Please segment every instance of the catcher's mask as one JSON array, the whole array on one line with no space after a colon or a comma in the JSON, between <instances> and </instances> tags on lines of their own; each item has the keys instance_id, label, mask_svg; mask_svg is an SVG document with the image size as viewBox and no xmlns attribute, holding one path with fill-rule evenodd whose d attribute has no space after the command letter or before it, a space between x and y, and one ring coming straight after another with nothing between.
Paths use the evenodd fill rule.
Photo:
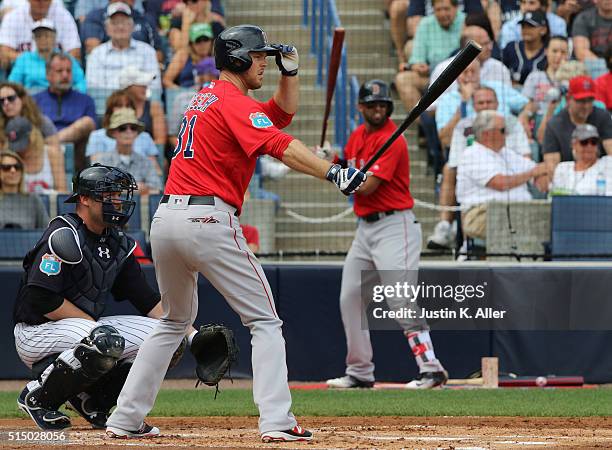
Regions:
<instances>
[{"instance_id":1,"label":"catcher's mask","mask_svg":"<svg viewBox=\"0 0 612 450\"><path fill-rule=\"evenodd\" d=\"M126 224L133 213L136 204L133 198L134 191L138 189L136 182L132 175L118 168L97 163L92 166L84 169L73 177L73 194L64 203L77 203L80 195L87 196L103 204L103 220L106 225L120 227Z\"/></svg>"}]
</instances>

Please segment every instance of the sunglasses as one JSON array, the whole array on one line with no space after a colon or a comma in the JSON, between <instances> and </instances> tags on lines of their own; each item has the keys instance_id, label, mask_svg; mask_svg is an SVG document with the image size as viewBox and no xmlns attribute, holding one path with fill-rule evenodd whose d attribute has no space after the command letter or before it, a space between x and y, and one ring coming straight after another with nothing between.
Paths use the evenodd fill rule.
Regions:
<instances>
[{"instance_id":1,"label":"sunglasses","mask_svg":"<svg viewBox=\"0 0 612 450\"><path fill-rule=\"evenodd\" d=\"M583 146L590 145L594 146L598 145L599 141L599 139L594 137L586 139L582 140L579 140L579 143Z\"/></svg>"},{"instance_id":2,"label":"sunglasses","mask_svg":"<svg viewBox=\"0 0 612 450\"><path fill-rule=\"evenodd\" d=\"M7 172L12 171L10 170L15 169L17 171L21 171L23 168L21 164L1 164L0 167L2 171Z\"/></svg>"},{"instance_id":3,"label":"sunglasses","mask_svg":"<svg viewBox=\"0 0 612 450\"><path fill-rule=\"evenodd\" d=\"M11 95L4 97L0 97L0 104L4 104L6 102L11 103L15 101L17 99L18 95L14 94L15 95Z\"/></svg>"},{"instance_id":4,"label":"sunglasses","mask_svg":"<svg viewBox=\"0 0 612 450\"><path fill-rule=\"evenodd\" d=\"M187 4L194 4L199 2L201 0L185 0L183 1Z\"/></svg>"},{"instance_id":5,"label":"sunglasses","mask_svg":"<svg viewBox=\"0 0 612 450\"><path fill-rule=\"evenodd\" d=\"M124 132L128 130L134 131L138 131L138 127L135 125L128 124L126 125L122 125L117 128L118 131L120 132Z\"/></svg>"}]
</instances>

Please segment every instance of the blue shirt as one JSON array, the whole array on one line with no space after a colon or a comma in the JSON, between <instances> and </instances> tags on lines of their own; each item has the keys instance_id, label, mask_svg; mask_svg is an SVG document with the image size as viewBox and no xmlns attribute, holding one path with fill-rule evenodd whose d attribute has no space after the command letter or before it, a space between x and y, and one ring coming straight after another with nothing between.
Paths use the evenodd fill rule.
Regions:
<instances>
[{"instance_id":1,"label":"blue shirt","mask_svg":"<svg viewBox=\"0 0 612 450\"><path fill-rule=\"evenodd\" d=\"M503 64L510 69L513 81L522 85L530 73L535 70L545 70L547 65L547 60L545 52L546 49L544 45L537 54L533 58L529 59L525 53L524 42L522 40L512 42L505 47L503 51Z\"/></svg>"},{"instance_id":2,"label":"blue shirt","mask_svg":"<svg viewBox=\"0 0 612 450\"><path fill-rule=\"evenodd\" d=\"M60 97L52 93L48 89L33 96L34 99L41 111L53 121L59 131L69 126L79 119L85 116L89 116L96 123L95 105L93 100L89 95L81 93L72 89Z\"/></svg>"},{"instance_id":3,"label":"blue shirt","mask_svg":"<svg viewBox=\"0 0 612 450\"><path fill-rule=\"evenodd\" d=\"M92 132L89 137L85 153L88 158L97 153L108 152L114 152L116 149L116 140L106 135L106 129L99 129ZM133 152L146 156L157 156L159 153L158 149L150 134L146 132L141 132L138 135L133 144Z\"/></svg>"},{"instance_id":4,"label":"blue shirt","mask_svg":"<svg viewBox=\"0 0 612 450\"><path fill-rule=\"evenodd\" d=\"M503 49L512 41L522 41L521 28L518 22L522 19L521 15L504 23L501 29L499 39L499 46ZM553 13L547 12L546 16L549 24L550 36L562 36L567 37L567 25L565 20Z\"/></svg>"},{"instance_id":5,"label":"blue shirt","mask_svg":"<svg viewBox=\"0 0 612 450\"><path fill-rule=\"evenodd\" d=\"M46 62L36 50L20 53L15 62L8 78L9 81L18 83L22 85L27 89L38 88L48 88L48 81L46 77ZM86 82L84 72L77 60L68 54L72 62L72 72L74 88L81 92L86 92Z\"/></svg>"},{"instance_id":6,"label":"blue shirt","mask_svg":"<svg viewBox=\"0 0 612 450\"><path fill-rule=\"evenodd\" d=\"M506 115L520 112L529 100L509 85L496 81L482 81L480 85L492 88L495 92L499 104L498 111ZM439 103L436 109L436 125L439 131L446 126L462 103L461 96L458 89L444 93L440 98ZM471 99L466 106L465 117L469 117L475 114Z\"/></svg>"}]
</instances>

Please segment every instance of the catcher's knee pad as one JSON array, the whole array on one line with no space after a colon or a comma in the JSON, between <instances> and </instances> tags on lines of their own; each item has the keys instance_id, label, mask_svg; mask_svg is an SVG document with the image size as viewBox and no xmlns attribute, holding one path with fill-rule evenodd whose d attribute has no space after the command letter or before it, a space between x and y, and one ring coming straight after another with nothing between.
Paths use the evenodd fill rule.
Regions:
<instances>
[{"instance_id":1,"label":"catcher's knee pad","mask_svg":"<svg viewBox=\"0 0 612 450\"><path fill-rule=\"evenodd\" d=\"M86 376L93 380L97 379L114 368L117 362L123 353L125 346L125 340L114 327L107 325L95 327L91 332L89 336L85 337L77 346L74 351L74 354L81 364L81 369Z\"/></svg>"}]
</instances>

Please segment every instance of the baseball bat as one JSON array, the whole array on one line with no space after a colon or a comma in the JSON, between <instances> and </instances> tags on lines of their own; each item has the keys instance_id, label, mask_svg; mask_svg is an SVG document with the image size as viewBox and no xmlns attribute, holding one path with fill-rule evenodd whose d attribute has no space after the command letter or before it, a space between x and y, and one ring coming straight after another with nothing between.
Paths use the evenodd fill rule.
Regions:
<instances>
[{"instance_id":1,"label":"baseball bat","mask_svg":"<svg viewBox=\"0 0 612 450\"><path fill-rule=\"evenodd\" d=\"M320 143L321 148L324 145L327 128L327 124L331 109L331 103L335 89L336 81L341 59L341 55L345 32L344 28L336 28L334 31L332 47L331 49L329 63L328 71L327 88L325 109L323 121L322 133Z\"/></svg>"},{"instance_id":2,"label":"baseball bat","mask_svg":"<svg viewBox=\"0 0 612 450\"><path fill-rule=\"evenodd\" d=\"M478 44L473 41L469 41L465 47L457 54L448 66L430 86L397 129L380 148L360 170L366 173L371 167L403 132L452 84L465 69L478 55L482 49Z\"/></svg>"}]
</instances>

